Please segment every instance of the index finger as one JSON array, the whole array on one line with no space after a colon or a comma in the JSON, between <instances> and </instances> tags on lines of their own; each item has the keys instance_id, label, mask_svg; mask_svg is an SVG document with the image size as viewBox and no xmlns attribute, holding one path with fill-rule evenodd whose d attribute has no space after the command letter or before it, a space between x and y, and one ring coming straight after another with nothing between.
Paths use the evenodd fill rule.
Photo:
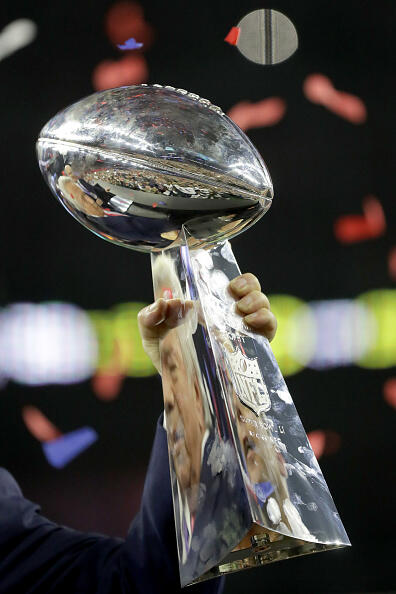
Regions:
<instances>
[{"instance_id":1,"label":"index finger","mask_svg":"<svg viewBox=\"0 0 396 594\"><path fill-rule=\"evenodd\" d=\"M233 297L238 299L244 296L253 291L261 291L261 287L259 282L256 276L251 273L244 273L233 279L229 284L229 290Z\"/></svg>"}]
</instances>

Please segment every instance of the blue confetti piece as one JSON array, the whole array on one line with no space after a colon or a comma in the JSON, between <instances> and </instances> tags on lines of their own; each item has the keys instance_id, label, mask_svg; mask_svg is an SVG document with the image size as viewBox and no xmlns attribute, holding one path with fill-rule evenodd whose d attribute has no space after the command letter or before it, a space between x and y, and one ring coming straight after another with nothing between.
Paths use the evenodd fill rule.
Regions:
<instances>
[{"instance_id":1,"label":"blue confetti piece","mask_svg":"<svg viewBox=\"0 0 396 594\"><path fill-rule=\"evenodd\" d=\"M123 45L118 45L117 43L117 47L122 50L130 50L139 49L143 47L143 43L141 43L137 42L134 38L129 38L131 39L126 40Z\"/></svg>"},{"instance_id":2,"label":"blue confetti piece","mask_svg":"<svg viewBox=\"0 0 396 594\"><path fill-rule=\"evenodd\" d=\"M68 433L54 440L42 443L43 452L49 464L56 468L62 468L88 448L98 439L98 435L95 430L87 426Z\"/></svg>"},{"instance_id":3,"label":"blue confetti piece","mask_svg":"<svg viewBox=\"0 0 396 594\"><path fill-rule=\"evenodd\" d=\"M258 499L263 503L265 503L265 502L270 495L274 492L274 488L271 482L267 481L267 482L256 483L255 486L255 492Z\"/></svg>"}]
</instances>

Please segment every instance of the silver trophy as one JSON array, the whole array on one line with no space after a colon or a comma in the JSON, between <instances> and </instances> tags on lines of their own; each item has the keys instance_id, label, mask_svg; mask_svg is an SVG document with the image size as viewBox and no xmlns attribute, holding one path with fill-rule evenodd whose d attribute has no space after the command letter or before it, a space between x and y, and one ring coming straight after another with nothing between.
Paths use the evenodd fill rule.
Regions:
<instances>
[{"instance_id":1,"label":"silver trophy","mask_svg":"<svg viewBox=\"0 0 396 594\"><path fill-rule=\"evenodd\" d=\"M349 545L347 536L268 341L252 331L234 311L234 302L227 290L228 282L240 273L228 240L254 224L270 207L273 194L271 180L263 160L248 138L218 107L188 91L160 85L138 85L99 92L77 102L56 115L42 129L37 145L40 168L54 195L72 216L95 234L115 244L151 254L155 297L180 298L191 304L184 320L166 335L160 346L165 415L181 582L182 586L265 563Z\"/></svg>"}]
</instances>

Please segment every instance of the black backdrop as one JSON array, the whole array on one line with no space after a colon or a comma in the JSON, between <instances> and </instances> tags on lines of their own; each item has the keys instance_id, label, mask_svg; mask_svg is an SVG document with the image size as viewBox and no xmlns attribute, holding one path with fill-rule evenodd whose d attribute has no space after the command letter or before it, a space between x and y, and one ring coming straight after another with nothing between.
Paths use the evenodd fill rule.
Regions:
<instances>
[{"instance_id":1,"label":"black backdrop","mask_svg":"<svg viewBox=\"0 0 396 594\"><path fill-rule=\"evenodd\" d=\"M395 288L387 267L387 256L394 242L394 106L395 87L391 46L395 21L395 2L376 0L273 2L269 7L281 10L293 20L299 33L300 49L291 59L271 69L254 65L222 40L245 13L263 6L252 1L184 2L143 1L145 17L155 30L155 41L145 54L149 70L148 82L169 84L195 92L227 110L241 99L257 101L270 96L282 96L287 102L287 115L275 126L250 130L248 134L266 160L276 192L273 207L260 223L232 243L242 270L258 274L266 293L290 294L305 300L350 298L374 288ZM66 301L88 309L107 309L118 303L152 300L148 257L104 243L75 223L52 198L38 171L34 145L40 128L55 112L93 91L91 73L100 60L117 58L119 54L105 35L103 17L111 2L25 2L2 2L0 27L19 17L29 17L38 24L38 36L32 44L0 62L0 103L1 125L0 164L2 193L0 284L0 306L18 302ZM0 463L16 476L28 498L39 501L46 516L76 528L123 535L137 509L156 420L162 409L161 387L157 377L126 379L117 400L103 403L94 396L89 381L74 385L29 387L10 382L0 391ZM306 369L286 380L307 431L329 426L343 438L339 452L322 458L320 464L353 545L350 549L279 563L228 578L227 593L252 591L321 593L385 591L396 585L391 571L394 506L391 453L395 411L382 398L383 385L395 369L370 370L349 366L319 371ZM65 433L85 424L96 428L100 440L60 471L47 464L39 443L27 431L20 413L25 404L35 405ZM325 73L337 87L362 97L368 109L366 124L356 126L306 99L301 89L304 78L315 71ZM387 220L387 232L374 240L343 245L334 238L333 223L341 215L361 212L363 196L374 194L381 202Z\"/></svg>"}]
</instances>

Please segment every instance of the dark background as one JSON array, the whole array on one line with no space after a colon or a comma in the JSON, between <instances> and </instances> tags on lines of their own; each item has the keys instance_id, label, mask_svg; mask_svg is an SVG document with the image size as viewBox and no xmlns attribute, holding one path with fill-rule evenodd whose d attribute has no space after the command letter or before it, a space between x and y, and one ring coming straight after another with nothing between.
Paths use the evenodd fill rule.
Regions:
<instances>
[{"instance_id":1,"label":"dark background","mask_svg":"<svg viewBox=\"0 0 396 594\"><path fill-rule=\"evenodd\" d=\"M264 6L250 1L142 2L146 19L155 29L155 42L145 53L149 71L148 82L178 86L208 98L226 111L242 99L257 101L273 95L283 97L287 103L286 116L275 126L251 130L247 133L266 160L276 191L272 208L260 223L232 242L241 270L255 272L267 293L291 294L304 300L353 298L366 290L395 287L387 268L387 255L394 244L395 158L393 41L395 22L394 1L283 1L265 6L287 13L298 30L300 46L294 57L275 67L258 67L222 40L247 12ZM120 302L152 300L149 257L104 243L75 223L53 199L40 174L35 158L35 142L42 125L62 108L92 92L91 72L100 61L120 57L104 31L104 16L111 2L25 2L3 2L0 7L0 29L15 18L28 17L38 24L38 36L32 44L0 62L0 103L1 125L0 164L2 196L0 282L0 306L16 302L67 301L86 309L107 309ZM28 498L38 501L49 518L79 529L124 535L138 506L156 420L163 406L159 378L127 378L116 401L102 402L95 397L89 382L68 386L27 387L10 382L0 391L0 463L14 474ZM394 490L392 455L394 411L383 399L383 384L396 370L369 370L351 366L320 371L306 369L286 380L307 431L328 426L342 437L341 450L319 461L353 546L349 549L293 560L230 576L226 588L227 594L252 591L321 593L386 591L396 587L393 568ZM83 425L93 426L100 436L97 442L62 470L53 469L45 460L40 443L33 438L22 421L21 410L26 403L36 406L65 433ZM357 126L306 100L301 89L306 75L323 72L337 87L363 98L368 111L367 123ZM387 232L374 240L342 246L333 236L334 219L348 213L361 213L363 196L377 195L386 215Z\"/></svg>"}]
</instances>

